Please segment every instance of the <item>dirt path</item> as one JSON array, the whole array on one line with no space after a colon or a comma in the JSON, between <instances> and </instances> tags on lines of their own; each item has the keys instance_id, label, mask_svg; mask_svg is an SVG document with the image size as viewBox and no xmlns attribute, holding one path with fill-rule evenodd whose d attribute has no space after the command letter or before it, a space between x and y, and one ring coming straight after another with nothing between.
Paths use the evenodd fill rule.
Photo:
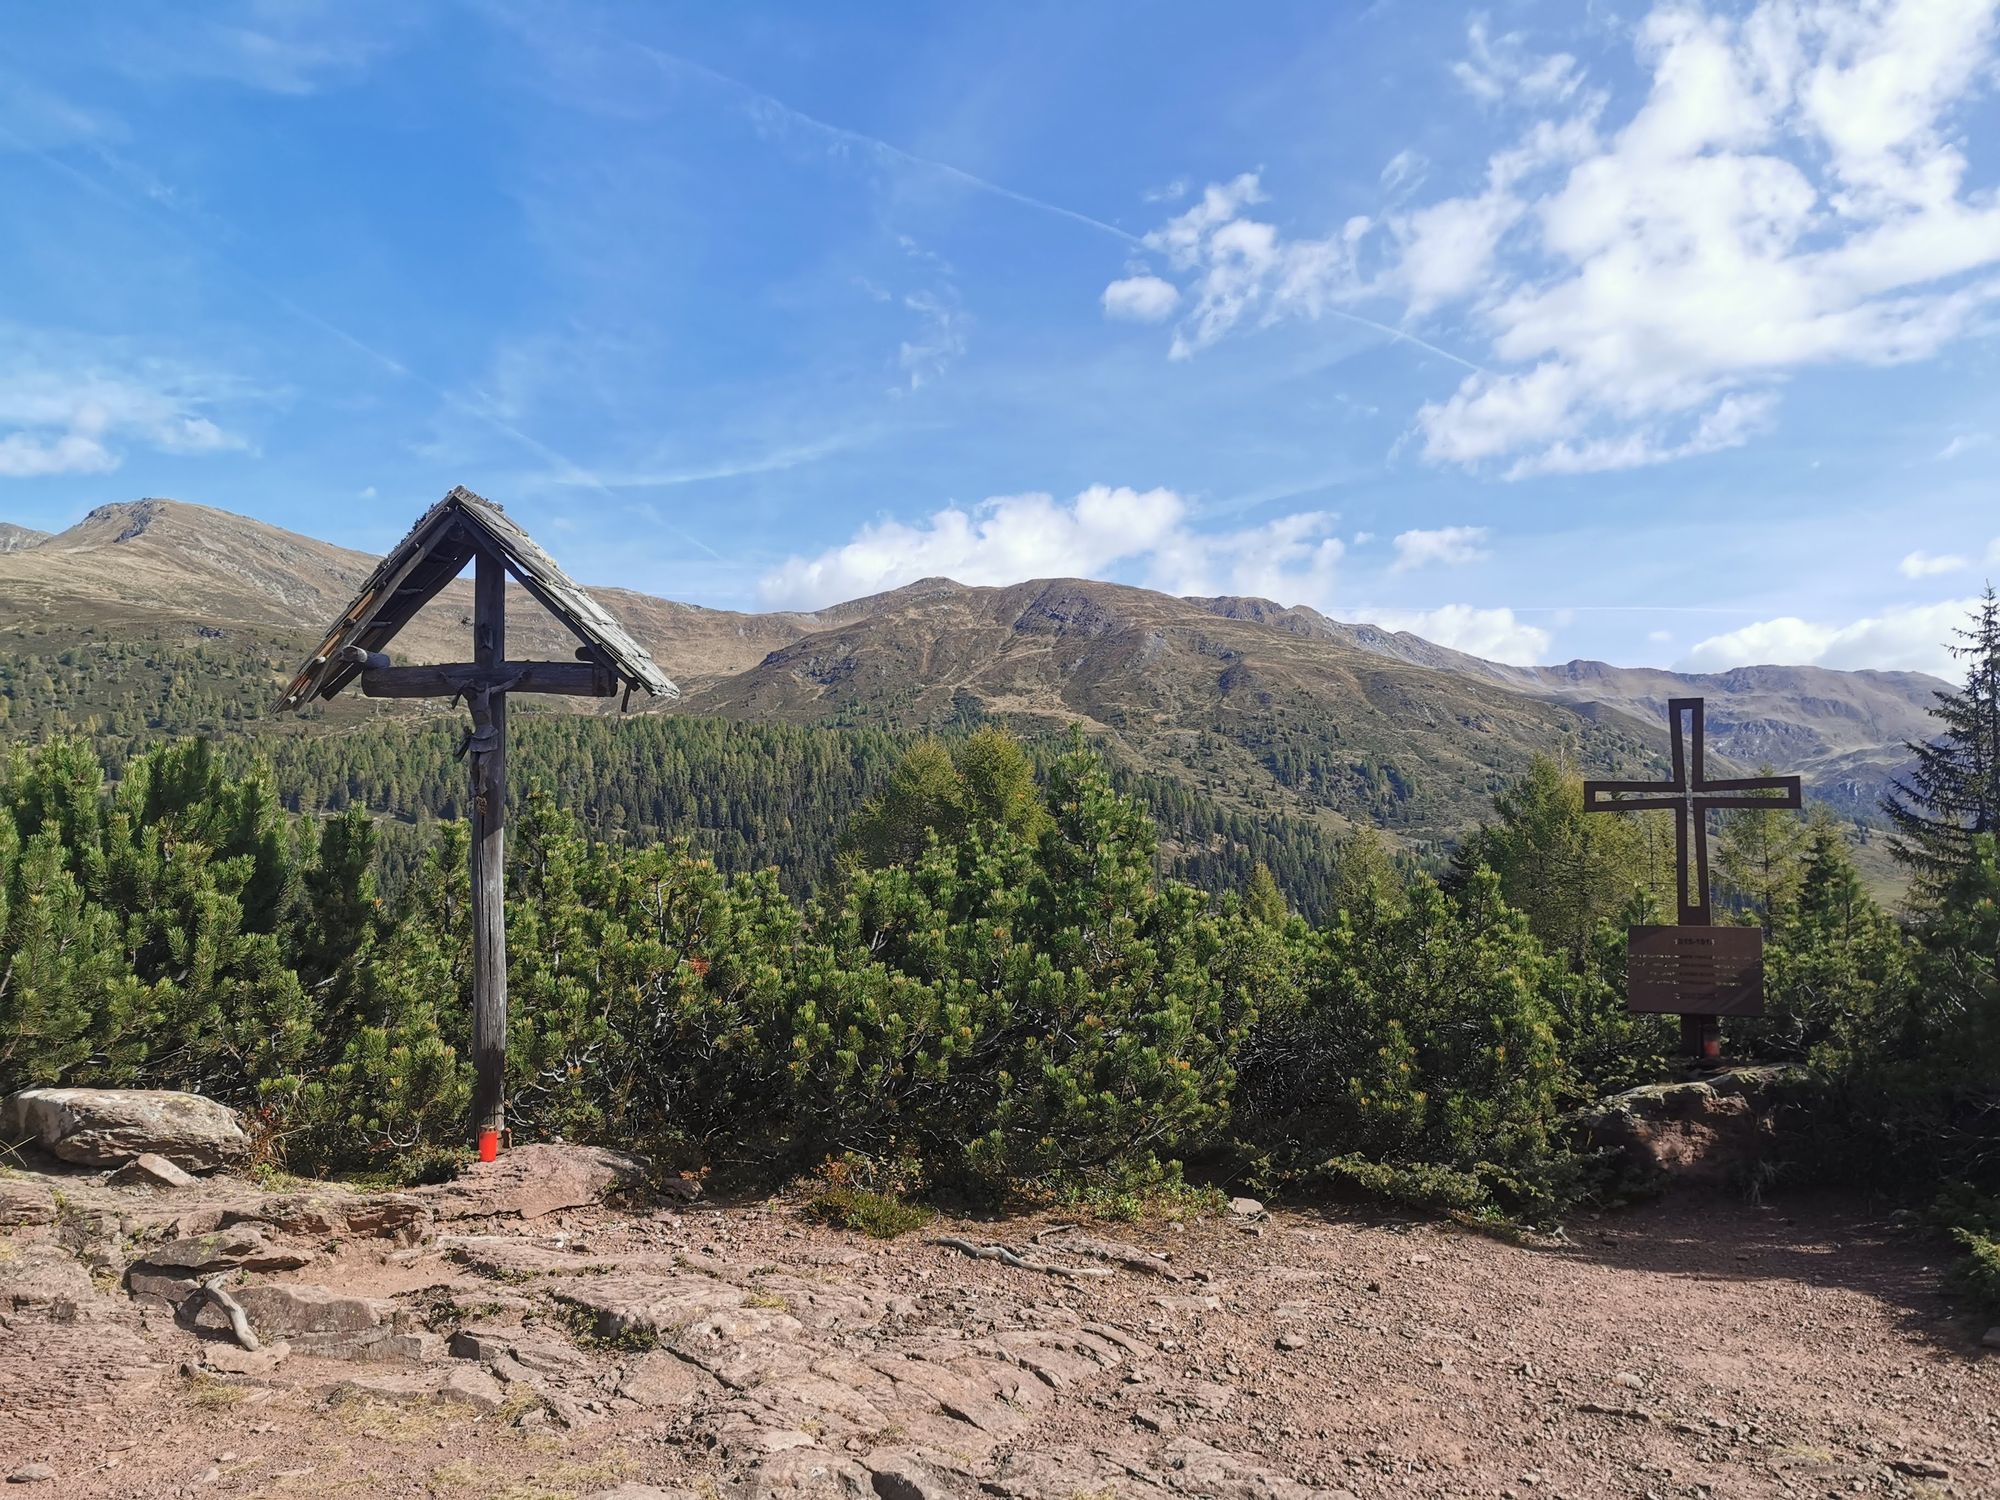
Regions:
<instances>
[{"instance_id":1,"label":"dirt path","mask_svg":"<svg viewBox=\"0 0 2000 1500\"><path fill-rule=\"evenodd\" d=\"M2000 1351L1981 1350L1940 1290L1937 1247L1846 1203L1676 1200L1573 1225L1571 1247L1534 1251L1428 1224L1300 1211L1081 1231L1168 1255L1168 1276L1130 1270L1074 1281L968 1258L926 1242L935 1233L1028 1246L1050 1220L947 1224L886 1244L806 1223L792 1205L555 1213L527 1222L438 1222L415 1247L349 1234L292 1236L314 1259L255 1281L327 1287L388 1309L423 1347L398 1364L304 1352L254 1368L214 1331L198 1337L160 1310L137 1315L102 1262L79 1283L60 1256L101 1254L74 1218L0 1233L0 1476L41 1464L52 1478L20 1493L71 1496L592 1496L625 1484L721 1495L1090 1496L1825 1496L1864 1493L2000 1495ZM1103 1267L1056 1234L1041 1248L1078 1269Z\"/></svg>"}]
</instances>

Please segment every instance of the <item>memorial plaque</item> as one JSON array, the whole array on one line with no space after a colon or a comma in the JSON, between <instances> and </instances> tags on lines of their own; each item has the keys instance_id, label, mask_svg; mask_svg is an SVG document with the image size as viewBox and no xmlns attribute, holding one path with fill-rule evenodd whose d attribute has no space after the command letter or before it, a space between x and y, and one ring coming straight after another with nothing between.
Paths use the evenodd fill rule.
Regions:
<instances>
[{"instance_id":1,"label":"memorial plaque","mask_svg":"<svg viewBox=\"0 0 2000 1500\"><path fill-rule=\"evenodd\" d=\"M1636 1012L1751 1017L1763 1015L1763 932L1757 927L1636 926L1629 930L1628 985L1629 1008Z\"/></svg>"}]
</instances>

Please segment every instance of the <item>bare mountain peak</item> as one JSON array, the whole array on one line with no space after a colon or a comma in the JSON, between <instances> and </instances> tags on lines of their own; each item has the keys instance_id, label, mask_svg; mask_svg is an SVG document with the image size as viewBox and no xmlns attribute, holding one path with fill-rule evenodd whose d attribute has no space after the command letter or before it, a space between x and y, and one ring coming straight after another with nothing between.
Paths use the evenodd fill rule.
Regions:
<instances>
[{"instance_id":1,"label":"bare mountain peak","mask_svg":"<svg viewBox=\"0 0 2000 1500\"><path fill-rule=\"evenodd\" d=\"M10 522L0 521L0 555L24 551L38 546L50 538L50 533L23 526Z\"/></svg>"}]
</instances>

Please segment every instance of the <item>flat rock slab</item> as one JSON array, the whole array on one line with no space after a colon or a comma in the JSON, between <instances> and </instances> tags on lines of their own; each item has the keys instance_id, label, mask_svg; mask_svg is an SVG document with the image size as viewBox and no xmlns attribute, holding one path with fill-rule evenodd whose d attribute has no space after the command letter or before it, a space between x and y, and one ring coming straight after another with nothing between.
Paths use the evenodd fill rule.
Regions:
<instances>
[{"instance_id":1,"label":"flat rock slab","mask_svg":"<svg viewBox=\"0 0 2000 1500\"><path fill-rule=\"evenodd\" d=\"M265 1345L254 1351L244 1349L233 1343L211 1340L202 1347L202 1363L208 1368L223 1374L254 1377L268 1375L290 1355L290 1344L282 1341Z\"/></svg>"},{"instance_id":2,"label":"flat rock slab","mask_svg":"<svg viewBox=\"0 0 2000 1500\"><path fill-rule=\"evenodd\" d=\"M699 1392L713 1388L713 1382L700 1371L667 1351L653 1351L637 1357L621 1374L615 1394L645 1407L664 1408L689 1404Z\"/></svg>"},{"instance_id":3,"label":"flat rock slab","mask_svg":"<svg viewBox=\"0 0 2000 1500\"><path fill-rule=\"evenodd\" d=\"M469 1365L455 1365L442 1371L374 1374L344 1380L332 1390L329 1400L366 1399L402 1406L435 1401L463 1405L482 1412L496 1410L507 1398L502 1384L485 1371Z\"/></svg>"},{"instance_id":4,"label":"flat rock slab","mask_svg":"<svg viewBox=\"0 0 2000 1500\"><path fill-rule=\"evenodd\" d=\"M0 1105L0 1137L12 1141L30 1140L61 1160L86 1166L114 1168L145 1154L155 1154L190 1172L201 1172L242 1163L250 1156L251 1144L233 1109L198 1095L171 1091L52 1088L22 1091Z\"/></svg>"},{"instance_id":5,"label":"flat rock slab","mask_svg":"<svg viewBox=\"0 0 2000 1500\"><path fill-rule=\"evenodd\" d=\"M56 1243L8 1241L0 1244L0 1312L57 1310L67 1316L71 1309L84 1307L101 1300L87 1268L75 1257Z\"/></svg>"},{"instance_id":6,"label":"flat rock slab","mask_svg":"<svg viewBox=\"0 0 2000 1500\"><path fill-rule=\"evenodd\" d=\"M8 1326L0 1335L7 1356L0 1360L0 1434L7 1435L10 1449L25 1435L57 1426L64 1417L80 1411L105 1412L131 1408L160 1386L167 1369L140 1334L120 1324L99 1321L94 1308L84 1307L80 1316L49 1317L18 1313L8 1316Z\"/></svg>"},{"instance_id":7,"label":"flat rock slab","mask_svg":"<svg viewBox=\"0 0 2000 1500\"><path fill-rule=\"evenodd\" d=\"M366 1362L426 1364L435 1362L444 1355L444 1339L415 1325L411 1315L392 1301L344 1294L319 1285L262 1283L241 1287L233 1293L262 1341L286 1340L296 1353ZM201 1316L205 1326L213 1309L204 1308Z\"/></svg>"},{"instance_id":8,"label":"flat rock slab","mask_svg":"<svg viewBox=\"0 0 2000 1500\"><path fill-rule=\"evenodd\" d=\"M313 1261L314 1252L272 1242L254 1228L240 1224L227 1229L144 1247L135 1254L134 1270L180 1277L197 1277L235 1269L263 1272L296 1269Z\"/></svg>"},{"instance_id":9,"label":"flat rock slab","mask_svg":"<svg viewBox=\"0 0 2000 1500\"><path fill-rule=\"evenodd\" d=\"M56 1213L54 1195L45 1184L31 1179L0 1176L0 1229L46 1225L53 1222Z\"/></svg>"},{"instance_id":10,"label":"flat rock slab","mask_svg":"<svg viewBox=\"0 0 2000 1500\"><path fill-rule=\"evenodd\" d=\"M529 1144L506 1151L493 1163L473 1163L451 1182L419 1190L417 1194L441 1220L500 1217L532 1220L563 1209L588 1207L601 1202L614 1193L644 1184L650 1166L643 1159L604 1148L559 1144Z\"/></svg>"},{"instance_id":11,"label":"flat rock slab","mask_svg":"<svg viewBox=\"0 0 2000 1500\"><path fill-rule=\"evenodd\" d=\"M350 1193L330 1190L269 1196L224 1209L221 1224L257 1223L287 1234L315 1237L343 1235L389 1238L405 1244L417 1243L429 1234L432 1217L429 1205L415 1193Z\"/></svg>"}]
</instances>

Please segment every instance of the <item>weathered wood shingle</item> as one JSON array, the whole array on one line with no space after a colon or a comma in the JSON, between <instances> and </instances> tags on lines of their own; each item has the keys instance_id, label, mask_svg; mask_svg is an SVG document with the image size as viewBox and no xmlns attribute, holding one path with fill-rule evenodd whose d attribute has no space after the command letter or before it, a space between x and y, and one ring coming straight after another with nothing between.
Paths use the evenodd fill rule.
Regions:
<instances>
[{"instance_id":1,"label":"weathered wood shingle","mask_svg":"<svg viewBox=\"0 0 2000 1500\"><path fill-rule=\"evenodd\" d=\"M483 549L502 560L510 574L581 642L589 658L601 662L628 686L656 697L678 697L678 690L641 646L498 506L460 486L431 508L380 563L281 697L280 710L295 710L314 697L333 697L362 669L345 651L381 652L411 618Z\"/></svg>"}]
</instances>

